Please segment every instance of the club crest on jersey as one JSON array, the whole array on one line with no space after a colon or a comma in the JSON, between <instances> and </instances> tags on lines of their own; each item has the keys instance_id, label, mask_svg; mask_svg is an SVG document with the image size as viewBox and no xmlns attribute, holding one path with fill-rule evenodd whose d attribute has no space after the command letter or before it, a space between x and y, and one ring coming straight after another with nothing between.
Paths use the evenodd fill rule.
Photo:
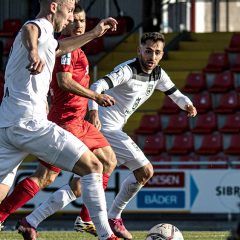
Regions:
<instances>
[{"instance_id":1,"label":"club crest on jersey","mask_svg":"<svg viewBox=\"0 0 240 240\"><path fill-rule=\"evenodd\" d=\"M64 55L61 57L61 64L64 65L70 65L71 61L71 53L68 53Z\"/></svg>"},{"instance_id":2,"label":"club crest on jersey","mask_svg":"<svg viewBox=\"0 0 240 240\"><path fill-rule=\"evenodd\" d=\"M153 85L151 84L149 85L148 86L146 92L146 96L147 96L151 93L153 89Z\"/></svg>"}]
</instances>

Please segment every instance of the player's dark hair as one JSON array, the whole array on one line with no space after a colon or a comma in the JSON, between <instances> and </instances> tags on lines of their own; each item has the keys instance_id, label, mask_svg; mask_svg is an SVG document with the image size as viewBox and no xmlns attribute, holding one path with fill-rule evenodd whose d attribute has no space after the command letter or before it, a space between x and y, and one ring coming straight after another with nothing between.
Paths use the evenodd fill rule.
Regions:
<instances>
[{"instance_id":1,"label":"player's dark hair","mask_svg":"<svg viewBox=\"0 0 240 240\"><path fill-rule=\"evenodd\" d=\"M148 33L144 33L141 38L141 44L145 44L147 40L152 40L154 42L160 41L164 43L165 43L165 38L163 34L158 32L146 32Z\"/></svg>"},{"instance_id":2,"label":"player's dark hair","mask_svg":"<svg viewBox=\"0 0 240 240\"><path fill-rule=\"evenodd\" d=\"M79 2L78 1L75 5L74 13L76 13L85 12L84 8L81 6Z\"/></svg>"}]
</instances>

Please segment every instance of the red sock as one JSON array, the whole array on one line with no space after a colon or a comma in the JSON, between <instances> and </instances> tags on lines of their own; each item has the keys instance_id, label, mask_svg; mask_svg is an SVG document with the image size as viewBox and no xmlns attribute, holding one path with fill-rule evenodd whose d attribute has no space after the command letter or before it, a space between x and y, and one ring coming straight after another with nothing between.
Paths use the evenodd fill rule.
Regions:
<instances>
[{"instance_id":1,"label":"red sock","mask_svg":"<svg viewBox=\"0 0 240 240\"><path fill-rule=\"evenodd\" d=\"M39 187L34 181L29 178L25 179L19 183L17 185L11 194L4 199L0 205L0 221L5 221L6 218L11 214L21 207L27 202L35 196L39 191Z\"/></svg>"},{"instance_id":2,"label":"red sock","mask_svg":"<svg viewBox=\"0 0 240 240\"><path fill-rule=\"evenodd\" d=\"M91 221L91 219L88 211L85 205L83 204L80 214L80 216L82 220L87 222ZM103 173L103 189L106 190L110 176L107 174Z\"/></svg>"}]
</instances>

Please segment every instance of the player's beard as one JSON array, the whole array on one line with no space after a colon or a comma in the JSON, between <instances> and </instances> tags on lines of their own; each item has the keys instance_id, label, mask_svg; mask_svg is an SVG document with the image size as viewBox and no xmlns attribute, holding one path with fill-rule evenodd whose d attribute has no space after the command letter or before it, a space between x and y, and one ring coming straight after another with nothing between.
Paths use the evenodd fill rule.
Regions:
<instances>
[{"instance_id":1,"label":"player's beard","mask_svg":"<svg viewBox=\"0 0 240 240\"><path fill-rule=\"evenodd\" d=\"M142 56L139 56L139 61L143 71L147 73L151 73L152 71L156 66L154 63L152 66L153 67L149 67L147 63L148 62L144 60Z\"/></svg>"}]
</instances>

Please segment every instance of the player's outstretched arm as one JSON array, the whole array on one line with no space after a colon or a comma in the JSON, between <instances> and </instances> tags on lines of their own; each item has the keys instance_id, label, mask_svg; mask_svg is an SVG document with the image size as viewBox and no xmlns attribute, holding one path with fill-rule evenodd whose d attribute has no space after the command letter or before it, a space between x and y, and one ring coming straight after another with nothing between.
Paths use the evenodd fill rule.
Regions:
<instances>
[{"instance_id":1,"label":"player's outstretched arm","mask_svg":"<svg viewBox=\"0 0 240 240\"><path fill-rule=\"evenodd\" d=\"M78 48L84 45L92 40L105 34L107 30L111 29L109 30L115 31L117 26L117 21L113 18L109 17L109 18L104 19L99 22L96 27L82 35L65 38L61 40L59 40L59 46L57 51L56 54L58 56L71 52L77 48Z\"/></svg>"},{"instance_id":2,"label":"player's outstretched arm","mask_svg":"<svg viewBox=\"0 0 240 240\"><path fill-rule=\"evenodd\" d=\"M92 90L84 87L80 84L72 79L72 73L68 72L58 72L57 75L58 86L62 89L66 91L70 92L76 95L88 98L94 100L97 104L101 106L106 107L114 105L115 101L114 98L106 94L102 94Z\"/></svg>"},{"instance_id":3,"label":"player's outstretched arm","mask_svg":"<svg viewBox=\"0 0 240 240\"><path fill-rule=\"evenodd\" d=\"M34 75L39 73L43 70L45 63L39 56L38 51L38 40L40 33L40 31L38 27L34 24L28 23L22 27L22 32L21 37L22 35L22 42L26 49L27 49L28 53L29 64L25 67L30 71L30 73Z\"/></svg>"},{"instance_id":4,"label":"player's outstretched arm","mask_svg":"<svg viewBox=\"0 0 240 240\"><path fill-rule=\"evenodd\" d=\"M181 93L178 89L175 88L175 90L172 94L168 95L180 108L188 112L188 116L191 117L195 117L197 113L197 111L190 99L185 95Z\"/></svg>"}]
</instances>

